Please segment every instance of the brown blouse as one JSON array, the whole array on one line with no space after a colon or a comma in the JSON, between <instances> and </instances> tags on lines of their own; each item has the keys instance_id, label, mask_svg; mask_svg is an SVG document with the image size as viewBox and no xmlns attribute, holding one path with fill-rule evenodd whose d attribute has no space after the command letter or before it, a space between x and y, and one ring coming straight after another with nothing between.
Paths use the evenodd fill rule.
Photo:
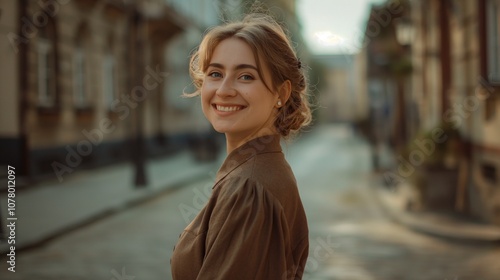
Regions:
<instances>
[{"instance_id":1,"label":"brown blouse","mask_svg":"<svg viewBox=\"0 0 500 280\"><path fill-rule=\"evenodd\" d=\"M308 225L294 176L281 150L279 135L272 135L253 139L230 153L218 172L212 194L207 204L183 232L175 248L171 261L172 276L174 280L208 279L243 279L262 280L301 279L308 255Z\"/></svg>"}]
</instances>

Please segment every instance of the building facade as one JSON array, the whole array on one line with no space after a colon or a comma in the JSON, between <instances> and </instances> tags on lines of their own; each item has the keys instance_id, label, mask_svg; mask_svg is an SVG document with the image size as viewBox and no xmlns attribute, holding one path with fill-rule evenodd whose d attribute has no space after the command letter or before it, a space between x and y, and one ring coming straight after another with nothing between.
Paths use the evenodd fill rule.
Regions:
<instances>
[{"instance_id":1,"label":"building facade","mask_svg":"<svg viewBox=\"0 0 500 280\"><path fill-rule=\"evenodd\" d=\"M406 105L408 92L407 84L411 67L409 63L409 45L398 41L396 29L394 22L398 21L405 15L407 10L405 2L395 0L372 6L365 27L364 38L360 53L357 55L360 67L364 67L364 71L360 71L360 80L364 80L365 84L361 88L365 88L368 101L368 120L362 126L370 142L374 148L373 161L375 169L386 169L391 167L390 162L383 160L382 151L389 149L398 153L406 143L408 138Z\"/></svg>"},{"instance_id":2,"label":"building facade","mask_svg":"<svg viewBox=\"0 0 500 280\"><path fill-rule=\"evenodd\" d=\"M360 60L361 56L352 54L336 54L334 55L317 55L313 58L321 62L324 68L324 86L318 98L318 103L321 104L320 121L335 122L350 122L357 123L361 120L366 119L368 112L368 107L364 80L361 76L363 67Z\"/></svg>"},{"instance_id":3,"label":"building facade","mask_svg":"<svg viewBox=\"0 0 500 280\"><path fill-rule=\"evenodd\" d=\"M444 165L456 171L454 190L451 193L455 211L476 217L491 223L500 224L500 83L499 75L500 55L500 1L496 0L424 0L420 1L388 1L386 6L393 2L406 2L405 10L400 18L395 18L388 24L394 28L393 38L397 38L398 30L405 26L410 30L410 47L411 71L403 86L405 90L403 103L395 102L394 111L404 112L390 118L396 123L398 118L403 118L406 125L407 142L422 141L423 137L437 127L450 129L445 131L448 152L444 159ZM454 134L458 134L459 144L451 143ZM436 151L426 156L430 158L442 151ZM384 56L389 53L386 49L380 53ZM375 41L389 42L378 37ZM376 58L373 53L367 57ZM436 147L442 143L433 143ZM421 165L416 160L414 165Z\"/></svg>"},{"instance_id":4,"label":"building facade","mask_svg":"<svg viewBox=\"0 0 500 280\"><path fill-rule=\"evenodd\" d=\"M423 126L428 129L441 123L450 125L461 133L463 151L457 160L463 179L459 181L457 201L461 210L495 224L500 224L500 85L499 81L500 47L500 1L492 0L468 1L457 0L441 1L428 1L412 2L412 17L415 28L416 41L419 47L413 53L413 60L420 70L413 75L413 91L421 93L418 100L420 104Z\"/></svg>"}]
</instances>

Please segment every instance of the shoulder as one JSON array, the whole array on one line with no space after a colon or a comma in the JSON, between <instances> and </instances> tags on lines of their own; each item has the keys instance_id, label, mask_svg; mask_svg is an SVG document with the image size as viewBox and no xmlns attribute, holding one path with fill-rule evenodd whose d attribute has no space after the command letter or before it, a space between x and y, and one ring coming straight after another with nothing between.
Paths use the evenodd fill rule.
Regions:
<instances>
[{"instance_id":1,"label":"shoulder","mask_svg":"<svg viewBox=\"0 0 500 280\"><path fill-rule=\"evenodd\" d=\"M296 181L292 171L285 159L283 153L279 152L270 152L256 155L233 171L218 184L216 191L219 196L229 197L227 196L243 195L249 198L257 195L264 196L279 203L284 206L289 204L299 198Z\"/></svg>"},{"instance_id":2,"label":"shoulder","mask_svg":"<svg viewBox=\"0 0 500 280\"><path fill-rule=\"evenodd\" d=\"M298 199L298 192L296 180L292 170L281 151L280 153L266 153L257 155L254 159L252 171L252 178L257 181L273 195L285 204L290 200Z\"/></svg>"},{"instance_id":3,"label":"shoulder","mask_svg":"<svg viewBox=\"0 0 500 280\"><path fill-rule=\"evenodd\" d=\"M242 203L243 201L262 200L262 202L266 201L268 203L275 203L279 202L260 181L255 178L244 173L240 173L238 174L232 174L232 176L228 176L221 181L214 193L218 200L230 201Z\"/></svg>"}]
</instances>

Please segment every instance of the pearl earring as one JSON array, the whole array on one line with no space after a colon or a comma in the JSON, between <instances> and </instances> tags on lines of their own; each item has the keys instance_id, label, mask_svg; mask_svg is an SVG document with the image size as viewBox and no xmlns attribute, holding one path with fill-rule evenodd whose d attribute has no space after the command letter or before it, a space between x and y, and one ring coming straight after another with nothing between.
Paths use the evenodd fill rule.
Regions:
<instances>
[{"instance_id":1,"label":"pearl earring","mask_svg":"<svg viewBox=\"0 0 500 280\"><path fill-rule=\"evenodd\" d=\"M281 100L278 100L278 101L277 105L280 106L282 106Z\"/></svg>"}]
</instances>

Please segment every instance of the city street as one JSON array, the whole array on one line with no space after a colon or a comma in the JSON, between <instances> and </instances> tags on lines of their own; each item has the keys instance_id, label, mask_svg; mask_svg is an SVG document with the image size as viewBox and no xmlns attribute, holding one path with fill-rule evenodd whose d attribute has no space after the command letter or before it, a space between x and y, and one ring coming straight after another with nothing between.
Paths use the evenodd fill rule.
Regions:
<instances>
[{"instance_id":1,"label":"city street","mask_svg":"<svg viewBox=\"0 0 500 280\"><path fill-rule=\"evenodd\" d=\"M284 150L297 178L310 228L310 252L304 279L318 280L325 279L356 280L446 280L489 280L500 279L500 247L489 244L462 244L417 233L393 222L385 216L374 195L375 181L371 173L370 151L368 145L347 126L340 125L330 126L324 125L305 134L295 142L285 143ZM153 199L97 221L54 240L38 248L17 253L16 273L8 272L4 255L0 266L0 279L54 280L148 280L171 279L169 259L178 237L187 224L201 208L211 189L216 169L201 181L173 189Z\"/></svg>"}]
</instances>

